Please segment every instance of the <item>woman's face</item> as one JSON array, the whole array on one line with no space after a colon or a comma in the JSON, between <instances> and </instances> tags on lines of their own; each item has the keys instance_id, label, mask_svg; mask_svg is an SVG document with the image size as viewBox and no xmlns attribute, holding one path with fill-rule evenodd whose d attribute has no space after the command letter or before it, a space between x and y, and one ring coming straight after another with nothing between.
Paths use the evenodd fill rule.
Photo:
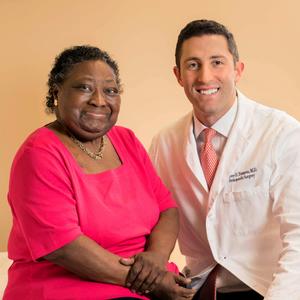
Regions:
<instances>
[{"instance_id":1,"label":"woman's face","mask_svg":"<svg viewBox=\"0 0 300 300\"><path fill-rule=\"evenodd\" d=\"M120 101L119 88L117 84L116 77L111 67L101 60L94 61L90 60L75 64L65 79L63 83L57 86L56 92L58 103L56 110L57 119L73 134L83 140L90 141L105 134L116 123L120 107Z\"/></svg>"}]
</instances>

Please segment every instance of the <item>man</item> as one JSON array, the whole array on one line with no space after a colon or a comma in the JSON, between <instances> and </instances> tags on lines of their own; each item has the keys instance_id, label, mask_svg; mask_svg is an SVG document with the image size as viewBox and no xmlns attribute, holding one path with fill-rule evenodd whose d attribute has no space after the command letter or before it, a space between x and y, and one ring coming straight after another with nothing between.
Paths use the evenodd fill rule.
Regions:
<instances>
[{"instance_id":1,"label":"man","mask_svg":"<svg viewBox=\"0 0 300 300\"><path fill-rule=\"evenodd\" d=\"M226 27L214 21L198 20L190 23L180 32L176 49L176 64L174 72L178 82L184 89L186 95L193 107L193 111L156 136L153 140L150 150L150 154L159 174L172 193L178 204L180 212L180 222L179 245L187 264L184 271L188 277L192 278L192 287L198 289L198 298L206 300L207 291L213 292L214 288L209 289L209 282L216 280L217 299L252 299L281 300L287 296L292 300L300 299L300 144L300 123L283 112L259 104L249 99L235 88L242 74L244 66L239 59L238 51L233 36Z\"/></svg>"}]
</instances>

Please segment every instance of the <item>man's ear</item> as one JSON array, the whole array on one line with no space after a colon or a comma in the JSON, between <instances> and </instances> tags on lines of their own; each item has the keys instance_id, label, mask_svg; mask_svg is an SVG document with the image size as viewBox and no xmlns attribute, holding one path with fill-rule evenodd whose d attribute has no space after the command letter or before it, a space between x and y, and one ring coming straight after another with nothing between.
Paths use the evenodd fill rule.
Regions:
<instances>
[{"instance_id":1,"label":"man's ear","mask_svg":"<svg viewBox=\"0 0 300 300\"><path fill-rule=\"evenodd\" d=\"M177 66L174 66L173 71L179 84L182 86L183 86L181 77L180 70Z\"/></svg>"},{"instance_id":2,"label":"man's ear","mask_svg":"<svg viewBox=\"0 0 300 300\"><path fill-rule=\"evenodd\" d=\"M237 63L236 61L235 70L235 83L239 83L238 82L240 79L242 75L244 68L244 63L240 61L238 61Z\"/></svg>"}]
</instances>

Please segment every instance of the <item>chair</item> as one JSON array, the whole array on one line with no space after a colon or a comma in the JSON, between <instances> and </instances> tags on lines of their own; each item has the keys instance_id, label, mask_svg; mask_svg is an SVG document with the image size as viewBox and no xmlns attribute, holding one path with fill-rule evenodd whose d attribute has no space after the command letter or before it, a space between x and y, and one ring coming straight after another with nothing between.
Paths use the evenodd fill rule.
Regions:
<instances>
[{"instance_id":1,"label":"chair","mask_svg":"<svg viewBox=\"0 0 300 300\"><path fill-rule=\"evenodd\" d=\"M4 298L3 297L4 290L6 286L7 282L8 275L7 272L12 262L8 257L8 256L7 252L0 252L0 299Z\"/></svg>"}]
</instances>

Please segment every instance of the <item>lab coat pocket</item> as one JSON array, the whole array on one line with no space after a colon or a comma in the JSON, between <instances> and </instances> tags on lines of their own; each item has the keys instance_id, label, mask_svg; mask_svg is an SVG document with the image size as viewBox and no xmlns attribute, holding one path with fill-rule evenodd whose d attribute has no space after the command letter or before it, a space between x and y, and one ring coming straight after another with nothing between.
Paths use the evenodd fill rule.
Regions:
<instances>
[{"instance_id":1,"label":"lab coat pocket","mask_svg":"<svg viewBox=\"0 0 300 300\"><path fill-rule=\"evenodd\" d=\"M267 189L262 187L253 187L248 189L236 191L232 191L224 193L223 201L224 207L224 211L228 219L228 222L231 226L232 232L238 235L243 235L254 234L263 227L266 226L267 217L268 213L271 208L271 204L269 200L269 194Z\"/></svg>"}]
</instances>

